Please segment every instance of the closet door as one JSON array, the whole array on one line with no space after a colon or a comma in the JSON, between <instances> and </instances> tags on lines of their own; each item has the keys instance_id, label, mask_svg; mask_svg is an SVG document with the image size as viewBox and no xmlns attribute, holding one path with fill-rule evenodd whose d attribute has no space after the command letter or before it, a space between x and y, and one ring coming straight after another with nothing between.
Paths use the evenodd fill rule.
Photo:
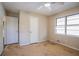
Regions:
<instances>
[{"instance_id":1,"label":"closet door","mask_svg":"<svg viewBox=\"0 0 79 59\"><path fill-rule=\"evenodd\" d=\"M33 43L39 42L39 18L32 16L30 18L30 42Z\"/></svg>"},{"instance_id":2,"label":"closet door","mask_svg":"<svg viewBox=\"0 0 79 59\"><path fill-rule=\"evenodd\" d=\"M18 18L16 17L6 17L7 23L7 27L6 31L7 31L6 33L7 37L7 41L6 39L7 43L6 41L7 44L18 43Z\"/></svg>"}]
</instances>

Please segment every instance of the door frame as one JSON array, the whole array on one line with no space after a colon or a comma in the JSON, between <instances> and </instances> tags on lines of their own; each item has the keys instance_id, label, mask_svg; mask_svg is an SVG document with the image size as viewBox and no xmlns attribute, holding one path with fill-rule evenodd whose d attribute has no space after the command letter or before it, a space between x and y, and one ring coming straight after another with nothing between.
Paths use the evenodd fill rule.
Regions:
<instances>
[{"instance_id":1,"label":"door frame","mask_svg":"<svg viewBox=\"0 0 79 59\"><path fill-rule=\"evenodd\" d=\"M18 21L17 26L18 24L17 28L18 30L17 29L18 35L17 33L18 37L18 42L17 42L19 45L19 17L17 16L8 16L9 17L17 17L18 19ZM3 43L4 47L7 45L11 45L6 43L5 45L4 41L8 39L5 37L3 37ZM3 21L3 29L5 31L7 29L4 28L6 25L5 26L5 21ZM5 15L5 20L7 21L6 19L7 15L6 17ZM7 34L2 35L5 36L7 36ZM11 43L14 44L16 43ZM6 24L7 24L7 23L6 22Z\"/></svg>"}]
</instances>

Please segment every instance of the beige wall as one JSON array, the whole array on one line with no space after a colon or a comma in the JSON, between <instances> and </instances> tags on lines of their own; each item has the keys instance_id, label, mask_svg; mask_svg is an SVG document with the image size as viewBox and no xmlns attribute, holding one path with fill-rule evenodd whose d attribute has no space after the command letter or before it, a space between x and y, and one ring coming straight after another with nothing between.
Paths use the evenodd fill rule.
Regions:
<instances>
[{"instance_id":1,"label":"beige wall","mask_svg":"<svg viewBox=\"0 0 79 59\"><path fill-rule=\"evenodd\" d=\"M77 49L79 50L79 37L70 36L60 35L56 34L55 31L56 22L56 18L60 17L74 14L79 13L79 7L74 7L76 8L72 8L59 13L51 16L49 18L49 23L48 21L49 27L49 40L52 41L57 42L57 40L61 41L57 43L60 43L64 45L68 46L72 48Z\"/></svg>"},{"instance_id":2,"label":"beige wall","mask_svg":"<svg viewBox=\"0 0 79 59\"><path fill-rule=\"evenodd\" d=\"M29 13L22 11L20 11L19 24L19 26L20 38L19 37L20 41L19 41L21 45L25 45L29 44L30 40L30 36L29 32L30 30L30 26L29 28L30 24L29 20L30 18L28 17L33 16L39 18L39 33L40 37L39 35L40 39L38 40L43 41L47 40L47 20L46 16L41 15L37 14Z\"/></svg>"},{"instance_id":3,"label":"beige wall","mask_svg":"<svg viewBox=\"0 0 79 59\"><path fill-rule=\"evenodd\" d=\"M0 4L0 56L3 50L3 22L4 16L5 14L4 9L1 3Z\"/></svg>"}]
</instances>

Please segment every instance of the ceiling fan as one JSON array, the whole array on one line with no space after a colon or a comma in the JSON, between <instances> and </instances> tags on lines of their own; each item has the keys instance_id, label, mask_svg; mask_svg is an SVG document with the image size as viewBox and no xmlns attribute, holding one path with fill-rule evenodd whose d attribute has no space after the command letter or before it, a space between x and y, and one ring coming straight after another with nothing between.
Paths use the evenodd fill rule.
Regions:
<instances>
[{"instance_id":1,"label":"ceiling fan","mask_svg":"<svg viewBox=\"0 0 79 59\"><path fill-rule=\"evenodd\" d=\"M41 10L40 9L45 7L46 8L49 10L52 10L52 6L59 5L64 5L64 2L45 2L37 9Z\"/></svg>"}]
</instances>

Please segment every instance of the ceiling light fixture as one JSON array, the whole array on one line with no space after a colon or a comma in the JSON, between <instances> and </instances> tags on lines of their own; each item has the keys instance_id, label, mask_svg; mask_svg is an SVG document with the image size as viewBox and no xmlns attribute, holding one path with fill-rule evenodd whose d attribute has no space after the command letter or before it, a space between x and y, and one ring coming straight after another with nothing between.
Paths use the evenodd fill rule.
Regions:
<instances>
[{"instance_id":1,"label":"ceiling light fixture","mask_svg":"<svg viewBox=\"0 0 79 59\"><path fill-rule=\"evenodd\" d=\"M40 7L39 5L38 11L39 10L45 7L46 8L51 11L53 6L58 5L64 5L64 2L47 2L43 3Z\"/></svg>"},{"instance_id":2,"label":"ceiling light fixture","mask_svg":"<svg viewBox=\"0 0 79 59\"><path fill-rule=\"evenodd\" d=\"M52 5L49 3L44 4L45 7L50 7Z\"/></svg>"}]
</instances>

